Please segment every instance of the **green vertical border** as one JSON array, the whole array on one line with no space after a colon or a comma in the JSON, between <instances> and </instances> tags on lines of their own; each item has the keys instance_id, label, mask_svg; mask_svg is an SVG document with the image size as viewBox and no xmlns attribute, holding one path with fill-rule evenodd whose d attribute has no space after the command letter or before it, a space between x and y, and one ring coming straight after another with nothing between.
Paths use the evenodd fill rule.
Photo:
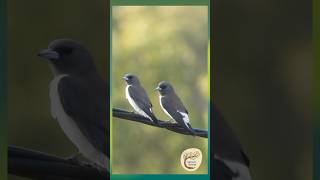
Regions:
<instances>
[{"instance_id":1,"label":"green vertical border","mask_svg":"<svg viewBox=\"0 0 320 180\"><path fill-rule=\"evenodd\" d=\"M210 144L211 140L210 130L211 124L210 125L211 115L211 81L210 76L211 78L210 65L210 51L211 47L210 40L210 23L209 18L208 19L209 23L208 25L209 27L208 39L209 38L207 50L207 61L208 71L207 69L208 77L208 169L209 179L210 177L211 161L211 148ZM208 9L208 17L211 15L210 14L210 6Z\"/></svg>"},{"instance_id":2,"label":"green vertical border","mask_svg":"<svg viewBox=\"0 0 320 180\"><path fill-rule=\"evenodd\" d=\"M313 44L314 48L313 52L314 60L314 90L313 88L314 94L314 133L314 149L313 147L314 153L313 151L314 156L313 161L314 159L313 168L314 180L320 180L320 82L318 82L320 79L320 0L313 0Z\"/></svg>"},{"instance_id":3,"label":"green vertical border","mask_svg":"<svg viewBox=\"0 0 320 180\"><path fill-rule=\"evenodd\" d=\"M6 131L7 123L7 87L7 53L7 10L7 4L6 0L1 0L0 3L0 176L1 180L6 180L7 178L7 129Z\"/></svg>"},{"instance_id":4,"label":"green vertical border","mask_svg":"<svg viewBox=\"0 0 320 180\"><path fill-rule=\"evenodd\" d=\"M113 131L112 126L113 128L112 121L113 114L112 111L112 4L110 1L108 5L109 7L109 39L110 39L109 43L110 51L109 49L110 54L109 68L109 84L110 100L109 104L110 110L110 130L110 159L109 157L110 161L109 163L110 165L110 177L111 179L112 169L113 155L113 150L112 146L113 142Z\"/></svg>"},{"instance_id":5,"label":"green vertical border","mask_svg":"<svg viewBox=\"0 0 320 180\"><path fill-rule=\"evenodd\" d=\"M210 46L211 48L210 41L211 37L210 32L211 25L210 16L211 11L210 0L110 0L110 6L109 10L110 14L110 58L110 81L109 79L110 85L110 134L110 158L111 170L110 179L115 180L140 179L138 180L148 180L152 178L154 180L159 180L168 179L166 180L175 179L194 180L194 179L201 180L206 180L210 179L210 129L210 88ZM113 138L112 133L112 101L111 103L112 97L112 65L112 6L152 6L150 5L159 6L207 6L208 8L208 59L207 57L208 65L208 94L209 98L208 107L208 174L112 174L112 141Z\"/></svg>"}]
</instances>

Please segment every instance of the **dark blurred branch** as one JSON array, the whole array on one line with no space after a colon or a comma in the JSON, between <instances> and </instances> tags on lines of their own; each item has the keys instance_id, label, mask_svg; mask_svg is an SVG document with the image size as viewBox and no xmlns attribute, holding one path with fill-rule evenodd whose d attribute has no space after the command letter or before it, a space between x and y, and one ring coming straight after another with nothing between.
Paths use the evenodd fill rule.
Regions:
<instances>
[{"instance_id":1,"label":"dark blurred branch","mask_svg":"<svg viewBox=\"0 0 320 180\"><path fill-rule=\"evenodd\" d=\"M113 108L112 110L113 116L118 118L128 120L137 122L145 124L156 127L163 128L167 129L174 132L187 135L194 135L187 130L179 125L175 123L169 123L165 121L161 120L157 120L159 121L159 124L155 124L153 123L148 119L138 114L124 110L116 108ZM207 131L199 129L193 128L196 137L197 136L207 138L208 136Z\"/></svg>"},{"instance_id":2,"label":"dark blurred branch","mask_svg":"<svg viewBox=\"0 0 320 180\"><path fill-rule=\"evenodd\" d=\"M9 173L15 175L34 179L45 180L83 180L87 179L96 180L103 180L110 177L108 172L104 172L100 171L94 167L84 164L86 163L72 161L49 154L28 149L14 146L8 146L8 169ZM163 120L159 120L159 124L154 124L148 119L140 115L134 113L119 109L113 107L113 116L118 118L137 122L160 128L164 128L177 133L188 135L193 135L187 130L175 123L169 123ZM207 138L207 131L199 129L194 128L195 136Z\"/></svg>"},{"instance_id":3,"label":"dark blurred branch","mask_svg":"<svg viewBox=\"0 0 320 180\"><path fill-rule=\"evenodd\" d=\"M12 146L8 146L8 169L9 173L15 175L34 179L45 180L85 180L89 179L96 180L104 180L109 178L109 173L100 171L93 167L80 162L76 162L68 160L52 155L28 149Z\"/></svg>"}]
</instances>

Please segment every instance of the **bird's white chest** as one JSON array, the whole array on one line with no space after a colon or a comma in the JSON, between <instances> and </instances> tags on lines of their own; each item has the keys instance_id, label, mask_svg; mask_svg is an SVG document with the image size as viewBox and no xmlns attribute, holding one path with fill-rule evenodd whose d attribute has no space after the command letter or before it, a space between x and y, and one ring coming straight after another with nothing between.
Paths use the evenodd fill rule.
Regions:
<instances>
[{"instance_id":1,"label":"bird's white chest","mask_svg":"<svg viewBox=\"0 0 320 180\"><path fill-rule=\"evenodd\" d=\"M163 96L159 96L159 99L160 105L163 110L170 118L174 120L174 119L167 111L163 106L162 104L162 100Z\"/></svg>"},{"instance_id":2,"label":"bird's white chest","mask_svg":"<svg viewBox=\"0 0 320 180\"><path fill-rule=\"evenodd\" d=\"M60 75L56 77L55 77L50 84L50 92L51 108L51 112L52 116L56 119L66 135L79 149L81 152L82 147L88 146L89 141L88 143L87 139L80 130L72 118L66 114L63 108L58 91L58 85L60 80L67 75Z\"/></svg>"},{"instance_id":3,"label":"bird's white chest","mask_svg":"<svg viewBox=\"0 0 320 180\"><path fill-rule=\"evenodd\" d=\"M58 85L60 80L67 75L60 75L58 76L57 76L51 81L49 89L49 95L51 103L51 113L53 118L57 119L58 122L60 126L68 138L69 138L82 154L94 162L101 165L105 167L108 163L107 160L104 155L95 148L84 135L78 127L74 120L69 116L66 113L63 108L58 91Z\"/></svg>"},{"instance_id":4,"label":"bird's white chest","mask_svg":"<svg viewBox=\"0 0 320 180\"><path fill-rule=\"evenodd\" d=\"M57 117L67 116L63 109L62 104L60 100L60 97L58 91L58 86L59 82L62 78L68 76L66 75L58 75L60 76L55 76L55 77L51 82L49 88L49 94L51 105L51 113L53 118L59 118ZM60 123L61 119L57 121Z\"/></svg>"},{"instance_id":5,"label":"bird's white chest","mask_svg":"<svg viewBox=\"0 0 320 180\"><path fill-rule=\"evenodd\" d=\"M138 112L142 111L137 105L133 99L131 97L129 91L129 87L132 85L127 85L125 93L126 93L126 97L130 104L134 109L134 110Z\"/></svg>"}]
</instances>

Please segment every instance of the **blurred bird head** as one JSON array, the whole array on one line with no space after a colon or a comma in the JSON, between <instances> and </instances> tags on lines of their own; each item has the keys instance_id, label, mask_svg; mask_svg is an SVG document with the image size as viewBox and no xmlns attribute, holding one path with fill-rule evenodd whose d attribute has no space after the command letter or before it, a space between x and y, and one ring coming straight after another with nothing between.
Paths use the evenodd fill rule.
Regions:
<instances>
[{"instance_id":1,"label":"blurred bird head","mask_svg":"<svg viewBox=\"0 0 320 180\"><path fill-rule=\"evenodd\" d=\"M140 83L138 77L136 75L130 74L126 74L121 78L125 80L128 85L135 85Z\"/></svg>"},{"instance_id":2,"label":"blurred bird head","mask_svg":"<svg viewBox=\"0 0 320 180\"><path fill-rule=\"evenodd\" d=\"M160 95L166 95L174 92L174 90L172 86L169 82L163 81L161 82L157 85L159 86L154 89L158 91Z\"/></svg>"},{"instance_id":3,"label":"blurred bird head","mask_svg":"<svg viewBox=\"0 0 320 180\"><path fill-rule=\"evenodd\" d=\"M44 49L38 53L38 56L42 57L49 60L51 66L55 74L64 74L81 73L85 73L95 71L95 67L91 56L88 50L85 46L78 42L74 40L68 39L59 39L52 41L49 45L47 49Z\"/></svg>"}]
</instances>

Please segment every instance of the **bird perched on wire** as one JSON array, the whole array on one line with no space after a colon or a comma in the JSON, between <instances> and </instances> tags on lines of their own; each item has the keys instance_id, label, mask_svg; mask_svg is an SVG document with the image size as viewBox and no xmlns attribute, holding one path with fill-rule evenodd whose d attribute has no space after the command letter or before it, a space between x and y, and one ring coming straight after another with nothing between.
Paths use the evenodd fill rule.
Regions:
<instances>
[{"instance_id":1,"label":"bird perched on wire","mask_svg":"<svg viewBox=\"0 0 320 180\"><path fill-rule=\"evenodd\" d=\"M109 129L108 86L98 73L95 66L92 58L87 48L82 44L76 41L68 39L59 39L51 42L47 48L38 53L38 56L47 59L52 70L54 77L50 84L49 94L51 103L51 110L52 116L56 119L66 135L78 149L79 153L90 160L100 168L107 170L109 169Z\"/></svg>"},{"instance_id":2,"label":"bird perched on wire","mask_svg":"<svg viewBox=\"0 0 320 180\"><path fill-rule=\"evenodd\" d=\"M222 116L214 104L213 106L212 119L211 121L213 129L211 130L213 139L211 144L213 151L213 159L214 157L213 166L213 179L222 180L251 180L251 177L249 169L249 159L243 150L240 143L229 125Z\"/></svg>"},{"instance_id":3,"label":"bird perched on wire","mask_svg":"<svg viewBox=\"0 0 320 180\"><path fill-rule=\"evenodd\" d=\"M166 114L172 119L187 130L192 134L196 134L191 126L190 121L187 110L180 99L175 92L174 88L172 86L169 82L163 81L158 84L158 86L155 90L159 91L159 99L161 107Z\"/></svg>"},{"instance_id":4,"label":"bird perched on wire","mask_svg":"<svg viewBox=\"0 0 320 180\"><path fill-rule=\"evenodd\" d=\"M127 87L126 85L125 91L126 97L130 104L134 109L137 113L147 118L152 122L158 124L158 120L157 119L153 113L152 108L152 104L145 90L142 86L137 76L132 74L126 74L122 78L126 81Z\"/></svg>"}]
</instances>

